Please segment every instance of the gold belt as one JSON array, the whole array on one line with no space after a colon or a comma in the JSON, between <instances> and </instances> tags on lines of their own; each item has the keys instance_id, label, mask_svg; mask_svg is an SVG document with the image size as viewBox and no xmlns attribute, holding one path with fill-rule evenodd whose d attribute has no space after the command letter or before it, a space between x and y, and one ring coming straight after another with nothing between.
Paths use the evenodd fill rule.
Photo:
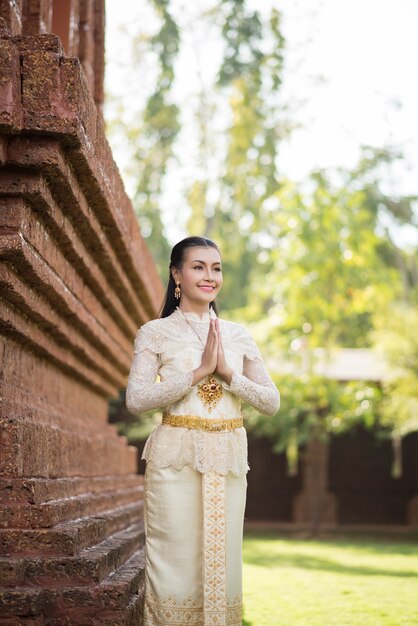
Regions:
<instances>
[{"instance_id":1,"label":"gold belt","mask_svg":"<svg viewBox=\"0 0 418 626\"><path fill-rule=\"evenodd\" d=\"M204 418L191 415L176 415L163 412L162 424L167 424L171 426L182 427L192 429L201 429L207 431L215 431L232 430L243 426L243 418L241 417L225 419L218 419Z\"/></svg>"}]
</instances>

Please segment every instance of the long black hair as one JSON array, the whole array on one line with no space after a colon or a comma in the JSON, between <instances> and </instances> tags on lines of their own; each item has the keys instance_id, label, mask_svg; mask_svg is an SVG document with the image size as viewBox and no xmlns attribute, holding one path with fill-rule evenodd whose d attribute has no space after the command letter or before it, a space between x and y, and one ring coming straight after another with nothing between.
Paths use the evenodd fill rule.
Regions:
<instances>
[{"instance_id":1,"label":"long black hair","mask_svg":"<svg viewBox=\"0 0 418 626\"><path fill-rule=\"evenodd\" d=\"M212 240L205 237L192 236L184 238L173 246L171 253L169 268L169 278L164 301L159 317L162 318L169 316L176 308L179 305L181 298L176 300L174 291L176 284L173 276L171 272L171 268L175 268L181 270L183 266L187 249L191 247L213 247L220 253L218 245ZM214 309L215 313L219 316L217 303L213 300L209 306Z\"/></svg>"}]
</instances>

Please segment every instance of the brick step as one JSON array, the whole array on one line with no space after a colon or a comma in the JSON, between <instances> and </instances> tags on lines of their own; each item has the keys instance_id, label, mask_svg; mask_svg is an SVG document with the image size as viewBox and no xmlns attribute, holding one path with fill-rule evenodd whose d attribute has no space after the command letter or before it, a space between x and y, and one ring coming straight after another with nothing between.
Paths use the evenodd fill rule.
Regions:
<instances>
[{"instance_id":1,"label":"brick step","mask_svg":"<svg viewBox=\"0 0 418 626\"><path fill-rule=\"evenodd\" d=\"M42 529L0 529L0 556L56 556L62 555L75 556L83 549L101 542L107 537L141 520L143 512L143 500L138 500L133 503L95 515L58 524L52 528Z\"/></svg>"},{"instance_id":2,"label":"brick step","mask_svg":"<svg viewBox=\"0 0 418 626\"><path fill-rule=\"evenodd\" d=\"M70 585L89 585L101 582L113 571L122 565L137 550L143 546L145 540L144 525L140 522L112 535L97 545L85 549L75 556L46 557L42 558L9 557L0 559L0 577L3 587L39 586L56 587L66 587Z\"/></svg>"},{"instance_id":3,"label":"brick step","mask_svg":"<svg viewBox=\"0 0 418 626\"><path fill-rule=\"evenodd\" d=\"M124 626L138 626L143 623L144 590L142 588L141 593L135 594L132 598L130 603L126 608L125 614L115 620L111 623L108 622L105 626L114 626L115 623L124 624Z\"/></svg>"},{"instance_id":4,"label":"brick step","mask_svg":"<svg viewBox=\"0 0 418 626\"><path fill-rule=\"evenodd\" d=\"M73 621L69 622L67 617L68 613L57 617L46 618L42 622L42 626L66 626L79 624L83 626L139 626L143 624L143 608L144 600L142 592L133 595L128 605L121 609L105 609L102 611L92 613L89 611L71 610L71 617ZM37 621L34 626L39 626Z\"/></svg>"},{"instance_id":5,"label":"brick step","mask_svg":"<svg viewBox=\"0 0 418 626\"><path fill-rule=\"evenodd\" d=\"M1 508L0 515L0 528L48 528L63 522L89 516L143 499L143 488L141 484L130 488L100 493L88 493L71 498L64 498L37 505L10 504Z\"/></svg>"},{"instance_id":6,"label":"brick step","mask_svg":"<svg viewBox=\"0 0 418 626\"><path fill-rule=\"evenodd\" d=\"M143 481L143 477L136 474L124 474L126 475L98 476L78 476L70 478L10 478L0 477L0 501L4 504L25 504L41 504L49 501L72 497L89 493L100 493L140 485Z\"/></svg>"},{"instance_id":7,"label":"brick step","mask_svg":"<svg viewBox=\"0 0 418 626\"><path fill-rule=\"evenodd\" d=\"M118 576L118 584L121 590L121 598L115 590L115 582L110 578L102 584L101 588L97 587L83 595L83 588L77 590L77 608L74 607L73 593L66 593L59 606L55 605L52 610L46 612L45 625L50 626L79 625L88 626L138 626L142 624L142 616L144 589L144 554L142 550L134 556L124 569L122 576ZM124 589L122 579L127 583L129 593ZM98 592L100 596L100 602L96 601ZM95 602L95 606L92 606L92 598ZM106 591L106 582L108 586Z\"/></svg>"},{"instance_id":8,"label":"brick step","mask_svg":"<svg viewBox=\"0 0 418 626\"><path fill-rule=\"evenodd\" d=\"M0 616L0 626L46 626L42 616L37 618L29 617L4 617Z\"/></svg>"},{"instance_id":9,"label":"brick step","mask_svg":"<svg viewBox=\"0 0 418 626\"><path fill-rule=\"evenodd\" d=\"M126 437L107 433L103 420L103 431L101 435L88 432L87 426L84 432L78 432L57 427L53 424L45 424L38 422L10 417L2 422L2 434L8 445L0 457L0 475L18 477L22 467L30 468L35 475L69 476L76 470L82 475L130 474L136 472L138 452L136 448L127 444ZM15 332L22 337L29 335L33 346L42 345L43 331L39 331L42 336L37 338L31 335L39 328L34 324L29 324L26 328L26 318L22 317L17 320L18 326L23 326ZM12 326L14 322L14 312L10 309L6 322ZM94 393L95 382L89 380L89 384ZM12 405L10 405L9 412L13 411ZM108 386L106 380L103 389ZM41 348L47 350L46 346Z\"/></svg>"},{"instance_id":10,"label":"brick step","mask_svg":"<svg viewBox=\"0 0 418 626\"><path fill-rule=\"evenodd\" d=\"M17 589L4 589L0 595L0 606L1 624L21 624L16 619L25 618L29 625L32 618L34 626L86 625L103 626L126 626L130 624L138 626L141 622L132 622L124 621L139 613L142 605L145 560L143 547L140 547L127 561L100 583L89 586L70 586L63 588L21 587Z\"/></svg>"}]
</instances>

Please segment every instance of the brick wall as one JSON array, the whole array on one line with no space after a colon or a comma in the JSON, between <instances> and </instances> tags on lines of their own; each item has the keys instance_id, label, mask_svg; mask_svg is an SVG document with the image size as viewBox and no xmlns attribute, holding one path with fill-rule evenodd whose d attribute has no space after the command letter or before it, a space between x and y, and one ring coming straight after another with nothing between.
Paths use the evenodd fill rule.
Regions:
<instances>
[{"instance_id":1,"label":"brick wall","mask_svg":"<svg viewBox=\"0 0 418 626\"><path fill-rule=\"evenodd\" d=\"M143 562L142 477L138 477L136 451L108 422L108 402L125 386L132 356L133 339L139 325L157 314L164 291L151 254L141 236L137 221L105 138L102 119L96 107L80 59L65 55L58 37L50 34L12 34L0 19L0 397L0 490L2 507L0 517L0 624L140 624ZM9 3L8 25L18 23L28 6L46 21L47 2ZM4 16L8 4L0 4Z\"/></svg>"},{"instance_id":2,"label":"brick wall","mask_svg":"<svg viewBox=\"0 0 418 626\"><path fill-rule=\"evenodd\" d=\"M371 433L359 429L343 436L332 438L329 451L327 488L334 499L336 507L335 518L336 524L409 525L416 528L417 522L410 514L410 504L418 490L418 433L412 433L403 440L403 475L398 478L391 478L392 450L391 442L379 439ZM249 461L251 469L248 475L248 493L246 517L251 520L277 521L290 523L294 521L293 514L293 503L303 487L303 450L301 450L300 470L297 476L289 477L286 473L286 459L284 454L277 455L272 452L269 440L249 437Z\"/></svg>"},{"instance_id":3,"label":"brick wall","mask_svg":"<svg viewBox=\"0 0 418 626\"><path fill-rule=\"evenodd\" d=\"M331 442L329 467L330 485L331 491L336 494L338 503L338 519L341 524L350 523L391 524L402 525L408 523L408 504L418 490L418 433L412 433L403 440L403 473L398 479L391 476L391 468L393 456L391 441L379 439L369 432L360 429L355 432L335 438Z\"/></svg>"},{"instance_id":4,"label":"brick wall","mask_svg":"<svg viewBox=\"0 0 418 626\"><path fill-rule=\"evenodd\" d=\"M58 35L66 55L75 57L79 59L84 71L87 87L99 111L104 102L104 53L105 31L105 0L0 0L0 15L10 35L35 35L52 33Z\"/></svg>"}]
</instances>

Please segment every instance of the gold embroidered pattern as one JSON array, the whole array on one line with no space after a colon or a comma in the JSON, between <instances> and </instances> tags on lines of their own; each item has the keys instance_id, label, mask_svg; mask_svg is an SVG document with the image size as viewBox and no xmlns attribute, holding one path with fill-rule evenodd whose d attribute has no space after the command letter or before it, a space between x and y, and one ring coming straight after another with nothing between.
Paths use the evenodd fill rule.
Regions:
<instances>
[{"instance_id":1,"label":"gold embroidered pattern","mask_svg":"<svg viewBox=\"0 0 418 626\"><path fill-rule=\"evenodd\" d=\"M227 599L227 626L242 626L243 612L242 596L237 596L231 603Z\"/></svg>"},{"instance_id":2,"label":"gold embroidered pattern","mask_svg":"<svg viewBox=\"0 0 418 626\"><path fill-rule=\"evenodd\" d=\"M204 578L203 582L204 626L227 626L226 570L226 538L225 517L226 513L225 506L225 477L213 471L202 474L203 500L204 547L204 561L203 566Z\"/></svg>"},{"instance_id":3,"label":"gold embroidered pattern","mask_svg":"<svg viewBox=\"0 0 418 626\"><path fill-rule=\"evenodd\" d=\"M183 427L191 429L199 429L207 431L214 431L216 432L224 430L232 430L243 426L243 417L221 419L203 418L192 415L177 415L163 412L162 423L176 427Z\"/></svg>"},{"instance_id":4,"label":"gold embroidered pattern","mask_svg":"<svg viewBox=\"0 0 418 626\"><path fill-rule=\"evenodd\" d=\"M202 549L202 581L196 581L196 588L193 594L186 598L178 598L172 593L162 597L155 595L150 585L147 584L147 571L145 576L144 619L143 626L242 626L242 594L227 597L226 570L226 489L225 476L213 471L202 474L202 500L203 526ZM148 531L148 517L147 513L149 500L148 465L144 482L144 494L145 498L144 517L146 532Z\"/></svg>"},{"instance_id":5,"label":"gold embroidered pattern","mask_svg":"<svg viewBox=\"0 0 418 626\"><path fill-rule=\"evenodd\" d=\"M208 375L205 379L203 383L197 385L198 389L198 395L207 408L209 413L211 412L212 408L214 408L221 398L223 393L221 385L212 375Z\"/></svg>"},{"instance_id":6,"label":"gold embroidered pattern","mask_svg":"<svg viewBox=\"0 0 418 626\"><path fill-rule=\"evenodd\" d=\"M201 603L191 598L181 601L172 596L167 597L163 600L158 599L150 592L146 592L144 606L144 626L171 626L174 624L184 625L203 626L203 615Z\"/></svg>"},{"instance_id":7,"label":"gold embroidered pattern","mask_svg":"<svg viewBox=\"0 0 418 626\"><path fill-rule=\"evenodd\" d=\"M177 623L180 626L205 626L212 623L207 621L203 613L202 603L192 598L188 598L183 600L178 600L173 596L169 596L163 599L158 599L155 595L150 592L146 591L145 597L144 614L144 626L172 626ZM242 596L237 596L227 601L226 620L226 626L241 626L242 622Z\"/></svg>"}]
</instances>

